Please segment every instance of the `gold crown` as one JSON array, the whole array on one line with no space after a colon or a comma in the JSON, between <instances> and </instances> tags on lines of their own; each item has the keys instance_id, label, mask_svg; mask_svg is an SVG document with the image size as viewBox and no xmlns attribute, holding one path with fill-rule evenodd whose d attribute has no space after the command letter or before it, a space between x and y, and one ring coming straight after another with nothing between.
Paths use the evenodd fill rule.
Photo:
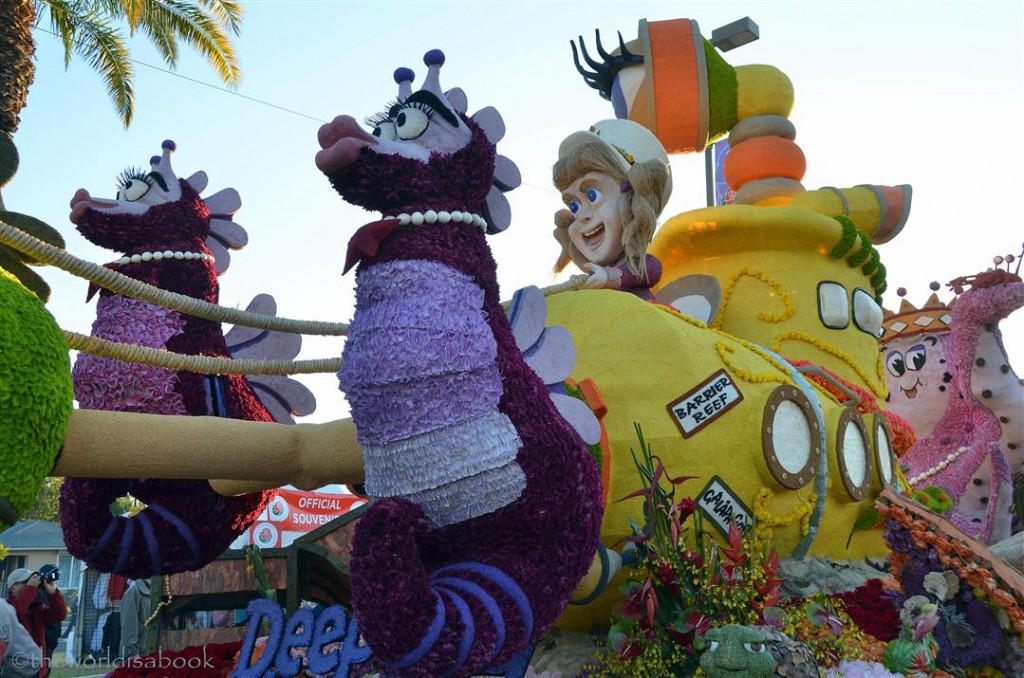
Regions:
<instances>
[{"instance_id":1,"label":"gold crown","mask_svg":"<svg viewBox=\"0 0 1024 678\"><path fill-rule=\"evenodd\" d=\"M944 304L940 300L934 291L921 308L917 308L905 298L902 299L898 314L888 310L883 310L883 333L879 344L884 345L898 338L923 334L931 334L949 331L953 319L952 315L955 298L948 304Z\"/></svg>"}]
</instances>

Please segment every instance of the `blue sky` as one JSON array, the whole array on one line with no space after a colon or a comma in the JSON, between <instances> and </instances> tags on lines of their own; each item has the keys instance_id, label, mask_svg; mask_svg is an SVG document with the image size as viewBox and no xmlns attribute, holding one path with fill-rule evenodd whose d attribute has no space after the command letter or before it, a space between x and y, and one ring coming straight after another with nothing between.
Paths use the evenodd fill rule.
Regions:
<instances>
[{"instance_id":1,"label":"blue sky","mask_svg":"<svg viewBox=\"0 0 1024 678\"><path fill-rule=\"evenodd\" d=\"M573 67L569 41L582 33L590 46L597 27L609 45L618 29L631 40L641 19L695 18L706 36L716 27L748 15L760 26L761 40L726 54L732 64L769 63L788 73L797 94L791 119L808 162L805 187L910 183L914 190L912 214L902 235L879 249L890 274L886 305L895 306L895 288L905 286L918 305L928 296L928 283L982 270L995 254L1019 253L1024 234L1020 197L1024 179L1024 7L1021 2L715 2L353 2L247 1L238 46L245 79L238 93L297 112L287 112L137 64L135 123L125 132L108 101L99 78L83 63L73 62L66 72L56 38L36 30L38 71L16 140L22 159L20 171L3 193L8 209L32 214L62 231L71 252L100 264L117 257L79 238L68 220L68 202L79 186L99 197L114 195L116 175L128 165L144 165L168 137L179 144L172 163L182 177L204 168L213 190L232 185L240 191L244 205L235 218L249 230L250 246L237 254L222 281L221 304L243 307L260 291L275 294L281 316L348 321L353 307L353 276L341 277L346 239L371 216L342 202L313 164L319 124L345 112L361 119L378 111L397 94L391 73L406 65L423 77L422 54L438 46L448 55L441 84L466 90L471 111L493 104L503 114L509 132L498 148L520 166L525 185L512 193L513 227L492 239L504 299L523 284L549 285L557 249L549 232L559 196L550 185L550 169L560 139L612 114L611 106L585 85ZM55 290L50 309L63 327L87 333L96 311L84 302L87 284L56 269L40 271ZM704 205L703 157L679 155L673 159L674 193L662 219ZM333 375L299 377L316 392L321 407L311 420L329 420L347 412ZM1015 317L1003 325L1018 374L1022 373L1024 318ZM301 358L329 357L341 352L340 338L306 338ZM177 73L213 84L214 76L197 58L185 55ZM132 41L137 61L156 66L161 62L143 41Z\"/></svg>"}]
</instances>

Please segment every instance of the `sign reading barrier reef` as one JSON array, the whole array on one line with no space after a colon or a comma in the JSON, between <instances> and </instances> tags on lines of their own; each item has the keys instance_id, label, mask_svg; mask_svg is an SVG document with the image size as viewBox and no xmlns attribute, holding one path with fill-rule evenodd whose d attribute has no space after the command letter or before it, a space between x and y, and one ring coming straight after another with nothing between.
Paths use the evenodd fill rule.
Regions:
<instances>
[{"instance_id":1,"label":"sign reading barrier reef","mask_svg":"<svg viewBox=\"0 0 1024 678\"><path fill-rule=\"evenodd\" d=\"M249 622L237 665L231 673L231 678L264 678L297 676L307 670L316 675L332 673L336 676L348 676L353 665L367 661L372 655L370 648L359 644L359 632L356 620L350 617L343 606L336 604L323 609L316 616L312 609L300 608L288 617L281 605L264 598L255 598L247 606ZM254 662L254 651L265 621L268 628L266 644Z\"/></svg>"}]
</instances>

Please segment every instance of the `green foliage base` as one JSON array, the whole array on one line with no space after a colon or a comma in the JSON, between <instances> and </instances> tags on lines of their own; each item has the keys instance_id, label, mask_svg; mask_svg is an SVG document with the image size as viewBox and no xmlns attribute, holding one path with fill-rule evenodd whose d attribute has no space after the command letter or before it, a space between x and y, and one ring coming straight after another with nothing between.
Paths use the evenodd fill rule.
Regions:
<instances>
[{"instance_id":1,"label":"green foliage base","mask_svg":"<svg viewBox=\"0 0 1024 678\"><path fill-rule=\"evenodd\" d=\"M4 530L31 506L45 479L52 469L62 446L71 412L73 395L67 342L56 322L39 299L4 269L0 267L0 460L0 530Z\"/></svg>"}]
</instances>

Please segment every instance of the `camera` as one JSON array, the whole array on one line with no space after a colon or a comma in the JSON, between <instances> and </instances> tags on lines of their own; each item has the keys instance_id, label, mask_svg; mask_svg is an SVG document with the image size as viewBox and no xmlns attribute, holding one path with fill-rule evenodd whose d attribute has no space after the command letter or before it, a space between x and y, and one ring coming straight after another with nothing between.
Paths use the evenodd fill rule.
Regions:
<instances>
[{"instance_id":1,"label":"camera","mask_svg":"<svg viewBox=\"0 0 1024 678\"><path fill-rule=\"evenodd\" d=\"M40 572L41 577L44 582L55 582L59 581L60 577L60 573L59 568L54 567L52 569L46 568L43 569L47 571Z\"/></svg>"}]
</instances>

